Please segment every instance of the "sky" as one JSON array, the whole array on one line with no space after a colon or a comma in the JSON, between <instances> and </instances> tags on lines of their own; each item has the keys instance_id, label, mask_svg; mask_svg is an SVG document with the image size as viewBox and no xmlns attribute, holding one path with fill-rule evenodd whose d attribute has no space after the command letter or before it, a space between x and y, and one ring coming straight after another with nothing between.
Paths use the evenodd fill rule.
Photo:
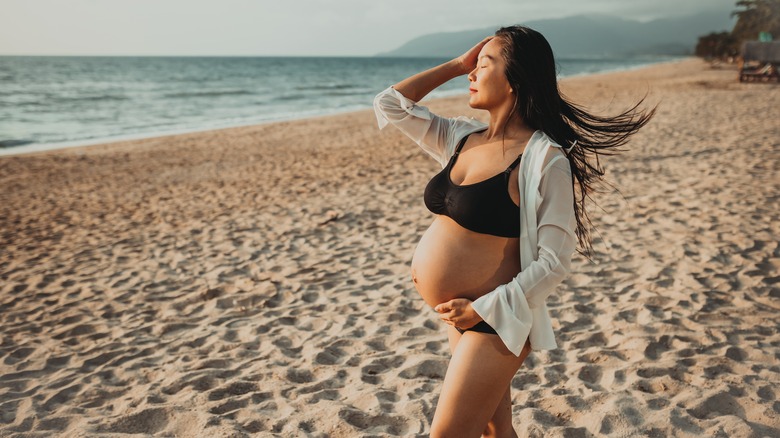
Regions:
<instances>
[{"instance_id":1,"label":"sky","mask_svg":"<svg viewBox=\"0 0 780 438\"><path fill-rule=\"evenodd\" d=\"M163 56L368 56L392 50L412 39L426 34L495 27L546 18L556 18L584 13L600 13L644 21L672 15L680 16L713 9L734 9L735 0L401 0L71 0L0 0L0 55Z\"/></svg>"}]
</instances>

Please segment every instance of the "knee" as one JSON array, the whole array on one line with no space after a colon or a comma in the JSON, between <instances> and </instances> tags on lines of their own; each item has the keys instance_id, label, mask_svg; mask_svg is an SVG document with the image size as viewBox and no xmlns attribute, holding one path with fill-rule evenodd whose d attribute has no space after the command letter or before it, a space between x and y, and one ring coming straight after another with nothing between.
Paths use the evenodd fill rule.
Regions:
<instances>
[{"instance_id":1,"label":"knee","mask_svg":"<svg viewBox=\"0 0 780 438\"><path fill-rule=\"evenodd\" d=\"M482 433L482 437L485 438L493 438L498 437L495 426L491 420L485 428L483 432Z\"/></svg>"},{"instance_id":2,"label":"knee","mask_svg":"<svg viewBox=\"0 0 780 438\"><path fill-rule=\"evenodd\" d=\"M492 419L485 428L482 434L482 438L502 438L506 437L511 438L517 438L517 435L511 423L507 424L496 424Z\"/></svg>"},{"instance_id":3,"label":"knee","mask_svg":"<svg viewBox=\"0 0 780 438\"><path fill-rule=\"evenodd\" d=\"M429 436L431 438L439 438L454 437L455 435L452 430L445 425L434 421L431 425Z\"/></svg>"},{"instance_id":4,"label":"knee","mask_svg":"<svg viewBox=\"0 0 780 438\"><path fill-rule=\"evenodd\" d=\"M449 424L442 422L434 422L431 426L429 436L432 438L465 438L470 437L479 438L481 435L481 431L474 429L468 425Z\"/></svg>"},{"instance_id":5,"label":"knee","mask_svg":"<svg viewBox=\"0 0 780 438\"><path fill-rule=\"evenodd\" d=\"M456 427L452 424L447 424L440 422L434 422L431 426L429 437L432 438L456 438L465 437L469 435L461 428Z\"/></svg>"}]
</instances>

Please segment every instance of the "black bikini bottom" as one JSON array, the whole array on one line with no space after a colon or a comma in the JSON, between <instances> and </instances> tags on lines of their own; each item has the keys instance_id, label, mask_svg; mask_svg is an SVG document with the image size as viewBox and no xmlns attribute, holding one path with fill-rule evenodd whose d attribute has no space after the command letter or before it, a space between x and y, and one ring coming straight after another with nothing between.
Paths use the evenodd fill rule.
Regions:
<instances>
[{"instance_id":1,"label":"black bikini bottom","mask_svg":"<svg viewBox=\"0 0 780 438\"><path fill-rule=\"evenodd\" d=\"M473 331L482 333L497 334L497 332L487 323L484 320L471 327L464 330L456 327L456 328L462 335L466 331Z\"/></svg>"}]
</instances>

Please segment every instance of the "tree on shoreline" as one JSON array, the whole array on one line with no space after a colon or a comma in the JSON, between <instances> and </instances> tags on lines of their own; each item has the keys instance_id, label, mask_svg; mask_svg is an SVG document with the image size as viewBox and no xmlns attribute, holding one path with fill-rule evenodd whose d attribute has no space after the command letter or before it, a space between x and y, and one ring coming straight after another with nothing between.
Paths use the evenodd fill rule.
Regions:
<instances>
[{"instance_id":1,"label":"tree on shoreline","mask_svg":"<svg viewBox=\"0 0 780 438\"><path fill-rule=\"evenodd\" d=\"M780 39L780 0L741 0L736 2L736 7L745 9L736 10L730 14L737 17L737 21L731 32L714 32L700 37L695 50L695 55L706 59L736 57L740 52L743 42L758 39L760 33L768 33L775 39Z\"/></svg>"},{"instance_id":2,"label":"tree on shoreline","mask_svg":"<svg viewBox=\"0 0 780 438\"><path fill-rule=\"evenodd\" d=\"M704 36L700 36L694 52L696 56L708 59L718 58L719 59L736 56L739 52L737 41L730 32L714 32Z\"/></svg>"},{"instance_id":3,"label":"tree on shoreline","mask_svg":"<svg viewBox=\"0 0 780 438\"><path fill-rule=\"evenodd\" d=\"M780 38L780 0L739 0L736 5L745 9L732 12L731 16L737 16L738 19L731 33L740 43L749 40L757 40L760 32L767 32L776 39Z\"/></svg>"}]
</instances>

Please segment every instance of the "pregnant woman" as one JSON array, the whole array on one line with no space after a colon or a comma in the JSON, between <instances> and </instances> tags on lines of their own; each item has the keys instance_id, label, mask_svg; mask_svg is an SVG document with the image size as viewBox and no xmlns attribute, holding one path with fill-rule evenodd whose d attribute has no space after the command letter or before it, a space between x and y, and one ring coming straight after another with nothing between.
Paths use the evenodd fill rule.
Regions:
<instances>
[{"instance_id":1,"label":"pregnant woman","mask_svg":"<svg viewBox=\"0 0 780 438\"><path fill-rule=\"evenodd\" d=\"M558 91L553 52L542 34L525 27L513 26L500 29L461 56L403 80L376 95L374 105L380 129L392 123L441 164L443 170L431 179L424 191L424 204L437 216L418 243L411 265L412 280L424 301L447 323L451 358L431 426L431 437L516 436L512 423L510 382L531 350L557 349L546 299L570 272L571 259L579 241L587 257L591 251L583 200L604 172L588 162L600 149L617 148L649 121L655 111L637 111L639 104L612 118L592 115L563 98ZM441 84L466 73L470 84L469 106L489 112L488 124L466 117L445 118L416 103ZM575 200L575 183L580 197Z\"/></svg>"}]
</instances>

